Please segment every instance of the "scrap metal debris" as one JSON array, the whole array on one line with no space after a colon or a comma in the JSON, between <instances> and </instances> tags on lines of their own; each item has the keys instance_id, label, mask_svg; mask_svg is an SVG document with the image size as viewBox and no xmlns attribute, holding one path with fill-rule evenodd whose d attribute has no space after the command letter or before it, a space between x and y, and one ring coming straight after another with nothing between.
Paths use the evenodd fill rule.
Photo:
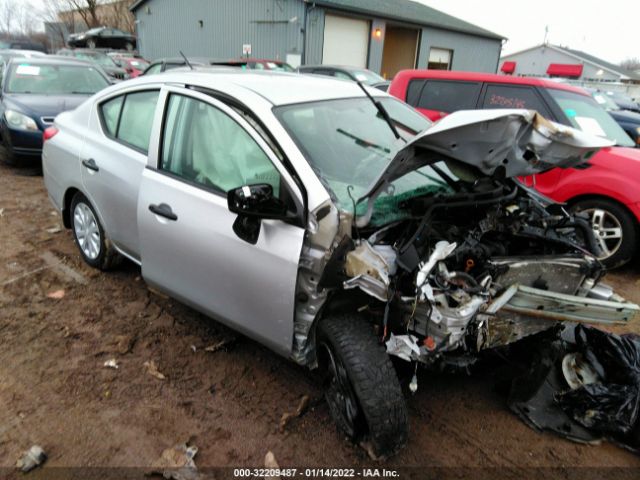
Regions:
<instances>
[{"instance_id":1,"label":"scrap metal debris","mask_svg":"<svg viewBox=\"0 0 640 480\"><path fill-rule=\"evenodd\" d=\"M165 380L166 376L159 371L154 361L152 359L151 361L147 361L143 364L146 368L148 373L154 377L160 380Z\"/></svg>"},{"instance_id":2,"label":"scrap metal debris","mask_svg":"<svg viewBox=\"0 0 640 480\"><path fill-rule=\"evenodd\" d=\"M294 418L298 418L306 411L310 401L310 397L308 395L304 395L299 402L298 406L294 412L287 412L283 414L280 421L279 428L280 433L284 433L289 422Z\"/></svg>"},{"instance_id":3,"label":"scrap metal debris","mask_svg":"<svg viewBox=\"0 0 640 480\"><path fill-rule=\"evenodd\" d=\"M619 336L588 326L567 324L562 332L550 341L542 341L527 372L513 379L508 405L529 425L539 430L548 430L575 441L587 443L597 443L606 439L640 454L640 340L634 335Z\"/></svg>"},{"instance_id":4,"label":"scrap metal debris","mask_svg":"<svg viewBox=\"0 0 640 480\"><path fill-rule=\"evenodd\" d=\"M28 451L24 452L23 456L16 462L16 468L20 470L25 473L30 471L37 467L46 461L47 456L43 448L38 445L33 445Z\"/></svg>"},{"instance_id":5,"label":"scrap metal debris","mask_svg":"<svg viewBox=\"0 0 640 480\"><path fill-rule=\"evenodd\" d=\"M186 443L182 443L174 446L163 451L161 457L153 464L151 474L161 474L165 479L182 480L195 480L200 477L194 459L198 451L195 445L190 446Z\"/></svg>"}]
</instances>

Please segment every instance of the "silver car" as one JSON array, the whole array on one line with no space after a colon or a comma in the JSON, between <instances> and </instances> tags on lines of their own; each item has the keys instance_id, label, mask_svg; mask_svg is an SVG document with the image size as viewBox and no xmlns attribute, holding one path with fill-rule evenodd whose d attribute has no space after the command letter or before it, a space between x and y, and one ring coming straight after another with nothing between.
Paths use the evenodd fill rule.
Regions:
<instances>
[{"instance_id":1,"label":"silver car","mask_svg":"<svg viewBox=\"0 0 640 480\"><path fill-rule=\"evenodd\" d=\"M296 362L325 372L327 403L340 429L355 441L367 441L376 455L394 454L408 439L408 416L400 384L390 360L391 354L417 366L468 366L482 349L504 345L553 326L556 321L625 322L638 310L600 282L603 269L593 254L599 249L589 224L520 184L515 178L556 167L570 167L586 160L608 141L545 120L534 112L521 110L456 112L434 125L408 106L378 90L350 82L286 74L193 71L145 77L105 89L72 112L61 114L45 135L43 170L48 193L88 264L106 271L124 257L140 265L145 282L264 344ZM414 376L408 387L415 392L418 379Z\"/></svg>"}]
</instances>

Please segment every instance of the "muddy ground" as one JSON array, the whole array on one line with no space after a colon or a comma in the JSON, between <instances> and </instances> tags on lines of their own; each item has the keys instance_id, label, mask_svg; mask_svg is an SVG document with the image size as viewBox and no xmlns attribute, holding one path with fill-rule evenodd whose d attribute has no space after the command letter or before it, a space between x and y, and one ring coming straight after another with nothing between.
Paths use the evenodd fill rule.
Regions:
<instances>
[{"instance_id":1,"label":"muddy ground","mask_svg":"<svg viewBox=\"0 0 640 480\"><path fill-rule=\"evenodd\" d=\"M128 263L112 273L98 273L82 263L69 231L62 229L46 195L41 176L31 176L28 169L16 169L0 164L0 467L12 467L22 451L34 444L41 444L49 455L46 467L149 467L167 447L190 439L199 449L195 462L200 466L264 466L265 453L272 450L281 466L401 467L418 466L428 472L431 467L520 467L640 467L640 458L614 445L585 446L530 429L507 409L495 365L479 369L473 376L422 373L418 394L408 397L411 425L410 444L397 456L381 464L371 461L365 451L348 443L335 430L314 375L178 303L150 292L141 278L139 268ZM640 302L640 268L636 264L610 276L610 280L626 297ZM302 417L292 420L283 434L278 428L282 413L294 411L303 395L311 397L310 408ZM166 378L162 380L150 375L143 364L152 360ZM204 349L225 339L233 342L212 354ZM109 358L118 360L118 370L103 367ZM640 321L635 321L626 329L640 333ZM49 294L64 291L63 298L49 298Z\"/></svg>"}]
</instances>

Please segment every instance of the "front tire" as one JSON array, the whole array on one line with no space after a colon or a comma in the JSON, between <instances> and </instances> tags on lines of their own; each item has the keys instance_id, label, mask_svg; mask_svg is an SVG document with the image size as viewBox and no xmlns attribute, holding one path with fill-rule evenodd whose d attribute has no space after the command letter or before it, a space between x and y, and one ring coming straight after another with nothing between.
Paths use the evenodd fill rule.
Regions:
<instances>
[{"instance_id":1,"label":"front tire","mask_svg":"<svg viewBox=\"0 0 640 480\"><path fill-rule=\"evenodd\" d=\"M638 238L638 227L636 219L621 205L614 201L602 198L579 201L572 205L572 212L583 212L588 215L591 227L603 253L598 259L608 268L613 268L621 266L630 261L634 255Z\"/></svg>"},{"instance_id":2,"label":"front tire","mask_svg":"<svg viewBox=\"0 0 640 480\"><path fill-rule=\"evenodd\" d=\"M108 270L114 267L119 261L120 257L106 236L103 228L93 207L87 197L78 191L72 199L71 208L71 227L75 242L83 259L88 265L101 270Z\"/></svg>"},{"instance_id":3,"label":"front tire","mask_svg":"<svg viewBox=\"0 0 640 480\"><path fill-rule=\"evenodd\" d=\"M369 323L359 315L344 314L321 319L317 331L317 344L319 364L325 374L325 397L338 428L354 442L368 442L376 457L385 457L395 454L406 444L408 437L408 414L406 405L398 379L387 353L374 334Z\"/></svg>"},{"instance_id":4,"label":"front tire","mask_svg":"<svg viewBox=\"0 0 640 480\"><path fill-rule=\"evenodd\" d=\"M88 49L95 49L97 45L95 41L96 40L89 39L91 40L87 40L86 44Z\"/></svg>"}]
</instances>

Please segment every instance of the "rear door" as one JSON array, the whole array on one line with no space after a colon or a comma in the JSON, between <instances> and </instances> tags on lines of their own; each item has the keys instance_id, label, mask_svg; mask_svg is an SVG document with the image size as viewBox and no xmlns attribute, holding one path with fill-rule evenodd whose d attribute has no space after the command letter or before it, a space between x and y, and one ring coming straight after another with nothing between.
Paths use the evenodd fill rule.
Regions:
<instances>
[{"instance_id":1,"label":"rear door","mask_svg":"<svg viewBox=\"0 0 640 480\"><path fill-rule=\"evenodd\" d=\"M446 80L414 79L408 83L406 98L406 102L435 122L450 113L461 110L475 109L482 89L482 82Z\"/></svg>"},{"instance_id":2,"label":"rear door","mask_svg":"<svg viewBox=\"0 0 640 480\"><path fill-rule=\"evenodd\" d=\"M208 95L177 87L168 87L163 90L162 101L165 105L164 121L155 150L149 157L149 163L144 172L138 202L138 223L142 248L142 272L147 282L205 313L258 340L284 355L289 355L292 347L296 280L304 233L304 229L297 225L274 220L262 220L260 236L255 246L240 239L232 229L237 217L228 210L226 191L245 185L269 182L278 196L302 216L301 194L282 165L277 154L248 122L235 110Z\"/></svg>"}]
</instances>

